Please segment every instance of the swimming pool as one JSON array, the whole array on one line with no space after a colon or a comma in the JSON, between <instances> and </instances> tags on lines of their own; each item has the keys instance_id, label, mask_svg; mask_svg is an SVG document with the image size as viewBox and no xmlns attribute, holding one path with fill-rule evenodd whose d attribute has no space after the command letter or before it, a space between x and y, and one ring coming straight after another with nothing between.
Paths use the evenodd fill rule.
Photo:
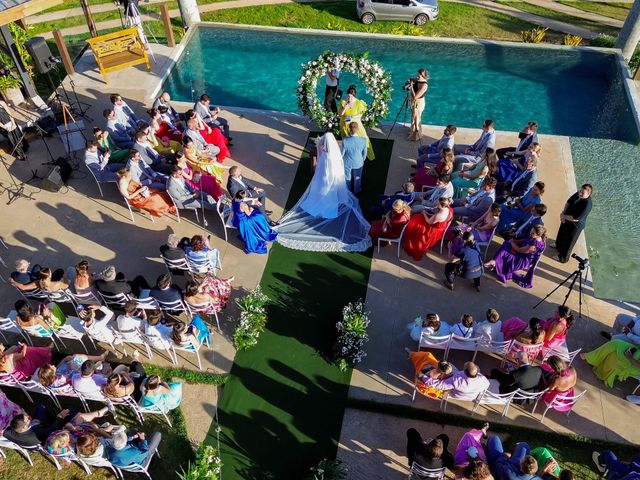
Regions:
<instances>
[{"instance_id":1,"label":"swimming pool","mask_svg":"<svg viewBox=\"0 0 640 480\"><path fill-rule=\"evenodd\" d=\"M485 118L494 118L498 130L519 130L525 120L538 120L541 132L570 136L578 184L589 180L596 184L597 192L587 231L587 237L591 252L595 287L598 296L629 300L632 293L640 288L640 249L628 244L615 249L616 254L624 253L624 269L616 263L608 245L619 243L618 231L640 233L640 222L627 204L636 196L624 173L640 168L637 131L618 68L616 56L599 51L583 49L531 48L490 43L434 42L313 34L304 34L211 26L200 26L192 35L182 55L163 85L176 100L190 101L201 92L207 91L218 104L297 113L295 94L301 64L326 50L352 52L367 52L390 72L396 87L390 107L392 121L405 98L399 86L422 65L430 71L431 78L424 121L431 124L455 123L460 126L478 128ZM344 74L341 86L359 82L351 75ZM359 88L361 98L368 99L363 87ZM620 195L621 188L627 189L628 195Z\"/></svg>"}]
</instances>

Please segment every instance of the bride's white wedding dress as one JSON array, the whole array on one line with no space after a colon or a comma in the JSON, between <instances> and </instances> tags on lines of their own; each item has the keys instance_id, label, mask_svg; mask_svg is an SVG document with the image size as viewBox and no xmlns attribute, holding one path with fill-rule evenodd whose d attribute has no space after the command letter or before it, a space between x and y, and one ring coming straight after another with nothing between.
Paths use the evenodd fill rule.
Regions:
<instances>
[{"instance_id":1,"label":"bride's white wedding dress","mask_svg":"<svg viewBox=\"0 0 640 480\"><path fill-rule=\"evenodd\" d=\"M364 219L357 198L348 190L345 178L343 161L339 146L332 133L326 133L318 143L318 158L315 173L307 189L295 206L282 217L279 225L273 228L278 232L277 241L283 245L297 250L330 252L351 251L364 251L372 245L369 234L370 224Z\"/></svg>"}]
</instances>

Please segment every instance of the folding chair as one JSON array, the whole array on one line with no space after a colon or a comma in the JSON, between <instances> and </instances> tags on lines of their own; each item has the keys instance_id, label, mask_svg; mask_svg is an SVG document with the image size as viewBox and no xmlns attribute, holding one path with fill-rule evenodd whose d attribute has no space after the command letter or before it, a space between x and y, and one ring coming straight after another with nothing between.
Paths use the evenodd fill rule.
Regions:
<instances>
[{"instance_id":1,"label":"folding chair","mask_svg":"<svg viewBox=\"0 0 640 480\"><path fill-rule=\"evenodd\" d=\"M577 395L567 395L559 394L554 397L551 402L544 401L545 407L546 407L539 422L543 423L545 417L549 409L553 409L562 412L566 412L566 416L568 417L576 403L586 394L587 390L584 390L583 392ZM535 411L537 407L538 403L536 403L532 411L532 416Z\"/></svg>"},{"instance_id":2,"label":"folding chair","mask_svg":"<svg viewBox=\"0 0 640 480\"><path fill-rule=\"evenodd\" d=\"M62 454L55 454L42 449L43 455L50 457L53 461L57 469L61 470L62 468L58 460L68 461L77 463L84 470L87 475L91 475L93 473L91 471L82 459L81 459L72 451L67 452Z\"/></svg>"},{"instance_id":3,"label":"folding chair","mask_svg":"<svg viewBox=\"0 0 640 480\"><path fill-rule=\"evenodd\" d=\"M213 314L215 318L217 326L220 332L221 330L215 304L211 300L207 302L202 304L192 304L185 302L189 313L192 318L195 314L200 313L204 315L209 315Z\"/></svg>"},{"instance_id":4,"label":"folding chair","mask_svg":"<svg viewBox=\"0 0 640 480\"><path fill-rule=\"evenodd\" d=\"M506 341L486 341L486 339L481 339L478 344L478 351L483 353L492 354L496 354L501 360L501 367L504 365L506 356L512 343L512 340Z\"/></svg>"},{"instance_id":5,"label":"folding chair","mask_svg":"<svg viewBox=\"0 0 640 480\"><path fill-rule=\"evenodd\" d=\"M122 293L111 295L98 292L99 295L102 299L103 303L107 306L111 308L116 308L122 310L127 301L128 301L132 298L129 295Z\"/></svg>"},{"instance_id":6,"label":"folding chair","mask_svg":"<svg viewBox=\"0 0 640 480\"><path fill-rule=\"evenodd\" d=\"M223 227L225 238L225 242L229 241L228 240L227 228L235 229L235 226L233 226L233 211L230 205L231 199L223 195L218 200L216 206L216 210L221 221Z\"/></svg>"},{"instance_id":7,"label":"folding chair","mask_svg":"<svg viewBox=\"0 0 640 480\"><path fill-rule=\"evenodd\" d=\"M567 362L567 366L571 366L571 365L580 352L581 352L582 348L569 352L565 350L555 349L547 349L543 356L542 362L546 361L549 357L554 355L558 356Z\"/></svg>"},{"instance_id":8,"label":"folding chair","mask_svg":"<svg viewBox=\"0 0 640 480\"><path fill-rule=\"evenodd\" d=\"M67 291L67 295L69 295L74 301L76 305L101 305L102 302L98 295L90 291L80 294L74 293L70 291Z\"/></svg>"},{"instance_id":9,"label":"folding chair","mask_svg":"<svg viewBox=\"0 0 640 480\"><path fill-rule=\"evenodd\" d=\"M156 299L156 302L161 310L168 313L174 313L188 312L188 308L183 300L177 300L173 302L163 302Z\"/></svg>"},{"instance_id":10,"label":"folding chair","mask_svg":"<svg viewBox=\"0 0 640 480\"><path fill-rule=\"evenodd\" d=\"M488 249L491 244L497 228L497 224L492 230L490 235L487 241L486 242L476 241L476 245L477 245L480 250L484 247L483 261L486 262L487 252L488 254Z\"/></svg>"},{"instance_id":11,"label":"folding chair","mask_svg":"<svg viewBox=\"0 0 640 480\"><path fill-rule=\"evenodd\" d=\"M423 332L421 335L418 345L418 350L425 348L426 349L437 349L445 351L443 358L448 355L449 343L451 338L451 334L444 336L432 336L428 335Z\"/></svg>"},{"instance_id":12,"label":"folding chair","mask_svg":"<svg viewBox=\"0 0 640 480\"><path fill-rule=\"evenodd\" d=\"M469 338L458 336L452 333L447 351L447 355L444 360L448 359L448 355L452 349L457 350L473 351L472 363L473 361L474 363L478 352L479 344L481 337L477 337Z\"/></svg>"},{"instance_id":13,"label":"folding chair","mask_svg":"<svg viewBox=\"0 0 640 480\"><path fill-rule=\"evenodd\" d=\"M150 347L143 333L136 329L128 330L124 330L119 329L116 322L113 327L114 331L117 331L124 344L128 343L136 345L141 345L145 347L146 353L148 359L151 359L153 355ZM127 356L126 345L123 345L124 351Z\"/></svg>"},{"instance_id":14,"label":"folding chair","mask_svg":"<svg viewBox=\"0 0 640 480\"><path fill-rule=\"evenodd\" d=\"M503 360L503 364L507 361L507 357L511 356L515 357L516 354L522 351L526 353L530 361L533 361L540 353L544 347L543 343L531 345L522 343L514 339L512 341L507 353Z\"/></svg>"},{"instance_id":15,"label":"folding chair","mask_svg":"<svg viewBox=\"0 0 640 480\"><path fill-rule=\"evenodd\" d=\"M178 206L174 198L170 195L168 191L167 192L172 202L172 203L176 210L176 215L178 223L180 223L180 217L179 210L181 209L194 211L196 218L197 223L200 223L198 212L199 207L187 207L189 206L178 207Z\"/></svg>"},{"instance_id":16,"label":"folding chair","mask_svg":"<svg viewBox=\"0 0 640 480\"><path fill-rule=\"evenodd\" d=\"M172 260L168 259L161 255L162 260L163 260L168 271L171 275L172 270L176 270L184 272L189 272L190 268L185 258L178 260Z\"/></svg>"},{"instance_id":17,"label":"folding chair","mask_svg":"<svg viewBox=\"0 0 640 480\"><path fill-rule=\"evenodd\" d=\"M21 388L30 401L33 403L32 399L28 392L37 393L49 397L57 408L61 410L61 406L55 395L51 390L37 382L31 379L21 381L15 380L17 385Z\"/></svg>"},{"instance_id":18,"label":"folding chair","mask_svg":"<svg viewBox=\"0 0 640 480\"><path fill-rule=\"evenodd\" d=\"M446 232L449 230L450 226L453 221L454 218L453 215L447 224L446 229L445 227L444 232L440 241L440 255L442 255L443 248L444 242L446 236Z\"/></svg>"},{"instance_id":19,"label":"folding chair","mask_svg":"<svg viewBox=\"0 0 640 480\"><path fill-rule=\"evenodd\" d=\"M513 398L511 404L518 405L522 405L533 402L534 404L534 409L538 402L541 397L546 393L548 389L543 390L538 392L529 392L521 389L517 389ZM504 414L506 415L508 412L509 405Z\"/></svg>"},{"instance_id":20,"label":"folding chair","mask_svg":"<svg viewBox=\"0 0 640 480\"><path fill-rule=\"evenodd\" d=\"M103 192L101 187L101 183L118 183L114 180L105 182L100 182L93 171L92 168L88 167L87 168L93 178L95 182L98 187L101 197L102 198L104 198Z\"/></svg>"},{"instance_id":21,"label":"folding chair","mask_svg":"<svg viewBox=\"0 0 640 480\"><path fill-rule=\"evenodd\" d=\"M135 223L135 221L132 208L127 198L123 196L122 197L129 211L132 222ZM155 222L153 215L149 214L149 217L154 224ZM138 212L142 211L141 209L137 209Z\"/></svg>"},{"instance_id":22,"label":"folding chair","mask_svg":"<svg viewBox=\"0 0 640 480\"><path fill-rule=\"evenodd\" d=\"M400 258L400 253L402 242L403 237L408 224L408 223L403 226L400 235L396 238L378 237L377 248L378 255L380 252L381 242L384 241L391 243L398 243L397 252L397 257Z\"/></svg>"},{"instance_id":23,"label":"folding chair","mask_svg":"<svg viewBox=\"0 0 640 480\"><path fill-rule=\"evenodd\" d=\"M45 292L39 289L40 288L35 288L31 290L22 290L14 286L18 291L27 301L31 300L42 301L49 301L49 295Z\"/></svg>"},{"instance_id":24,"label":"folding chair","mask_svg":"<svg viewBox=\"0 0 640 480\"><path fill-rule=\"evenodd\" d=\"M142 424L144 421L144 414L162 415L167 423L168 423L169 427L172 427L172 424L167 414L169 412L156 406L144 407L137 403L137 408L138 416Z\"/></svg>"},{"instance_id":25,"label":"folding chair","mask_svg":"<svg viewBox=\"0 0 640 480\"><path fill-rule=\"evenodd\" d=\"M195 354L198 364L199 370L202 370L202 366L199 351L202 345L202 343L196 347L192 342L189 342L189 345L172 345L173 354L177 364L177 356L176 351L183 351ZM206 342L206 348L210 348L209 342Z\"/></svg>"},{"instance_id":26,"label":"folding chair","mask_svg":"<svg viewBox=\"0 0 640 480\"><path fill-rule=\"evenodd\" d=\"M197 274L211 273L215 275L217 271L222 269L219 251L215 248L211 250L216 253L212 254L215 258L213 261L209 255L208 255L202 259L194 259L187 256L186 258L186 262L189 267L189 271L192 273Z\"/></svg>"},{"instance_id":27,"label":"folding chair","mask_svg":"<svg viewBox=\"0 0 640 480\"><path fill-rule=\"evenodd\" d=\"M27 344L31 343L25 333L18 325L14 319L10 318L6 318L0 317L0 335L5 343L9 343L4 333L9 333L18 334L24 339Z\"/></svg>"},{"instance_id":28,"label":"folding chair","mask_svg":"<svg viewBox=\"0 0 640 480\"><path fill-rule=\"evenodd\" d=\"M504 407L500 416L503 417L506 415L508 408L512 401L516 393L517 392L513 392L505 394L494 393L487 389L484 392L480 393L474 402L474 405L472 411L472 415L474 415L479 405L503 405Z\"/></svg>"},{"instance_id":29,"label":"folding chair","mask_svg":"<svg viewBox=\"0 0 640 480\"><path fill-rule=\"evenodd\" d=\"M31 467L33 467L33 462L29 453L26 449L7 439L1 436L0 437L0 457L6 459L6 455L2 449L5 448L10 450L14 450L18 452L27 460Z\"/></svg>"},{"instance_id":30,"label":"folding chair","mask_svg":"<svg viewBox=\"0 0 640 480\"><path fill-rule=\"evenodd\" d=\"M414 461L410 469L409 473L408 480L419 480L428 479L443 480L445 473L445 468L435 469L431 469L425 468L420 465Z\"/></svg>"},{"instance_id":31,"label":"folding chair","mask_svg":"<svg viewBox=\"0 0 640 480\"><path fill-rule=\"evenodd\" d=\"M127 466L121 466L116 468L122 471L126 471L136 473L143 473L147 476L149 480L153 480L148 470L150 464L155 454L160 458L157 448L155 450L149 453L145 461L142 465L134 463Z\"/></svg>"}]
</instances>

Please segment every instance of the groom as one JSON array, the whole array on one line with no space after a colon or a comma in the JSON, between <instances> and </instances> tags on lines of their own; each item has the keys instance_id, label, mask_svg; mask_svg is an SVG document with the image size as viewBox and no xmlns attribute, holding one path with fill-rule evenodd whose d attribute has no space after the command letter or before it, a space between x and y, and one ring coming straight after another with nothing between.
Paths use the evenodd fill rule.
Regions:
<instances>
[{"instance_id":1,"label":"groom","mask_svg":"<svg viewBox=\"0 0 640 480\"><path fill-rule=\"evenodd\" d=\"M345 178L348 188L356 195L361 192L361 180L363 168L367 153L367 142L365 138L358 136L358 132L359 126L357 122L351 122L349 125L349 136L343 139L341 152L343 157L345 173Z\"/></svg>"}]
</instances>

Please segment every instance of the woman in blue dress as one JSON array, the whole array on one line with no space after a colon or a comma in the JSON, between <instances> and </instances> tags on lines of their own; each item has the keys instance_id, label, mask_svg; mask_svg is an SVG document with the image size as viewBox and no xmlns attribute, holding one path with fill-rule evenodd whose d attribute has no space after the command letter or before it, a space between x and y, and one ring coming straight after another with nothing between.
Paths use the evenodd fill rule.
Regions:
<instances>
[{"instance_id":1,"label":"woman in blue dress","mask_svg":"<svg viewBox=\"0 0 640 480\"><path fill-rule=\"evenodd\" d=\"M516 200L514 204L507 208L502 208L500 219L497 229L498 232L502 232L508 230L516 223L523 219L530 214L533 209L536 205L541 203L541 198L545 189L545 183L540 181L535 183L533 187L524 195Z\"/></svg>"},{"instance_id":2,"label":"woman in blue dress","mask_svg":"<svg viewBox=\"0 0 640 480\"><path fill-rule=\"evenodd\" d=\"M256 201L250 198L244 189L237 192L232 204L233 216L233 226L239 230L239 236L245 245L245 254L256 253L263 254L267 253L267 242L273 242L276 238L278 234L270 226L264 214L258 209L250 205L250 201Z\"/></svg>"},{"instance_id":3,"label":"woman in blue dress","mask_svg":"<svg viewBox=\"0 0 640 480\"><path fill-rule=\"evenodd\" d=\"M147 408L156 407L165 412L175 409L181 404L182 398L182 383L178 382L163 382L158 375L151 375L142 382L141 388L142 396L140 401L140 405Z\"/></svg>"}]
</instances>

